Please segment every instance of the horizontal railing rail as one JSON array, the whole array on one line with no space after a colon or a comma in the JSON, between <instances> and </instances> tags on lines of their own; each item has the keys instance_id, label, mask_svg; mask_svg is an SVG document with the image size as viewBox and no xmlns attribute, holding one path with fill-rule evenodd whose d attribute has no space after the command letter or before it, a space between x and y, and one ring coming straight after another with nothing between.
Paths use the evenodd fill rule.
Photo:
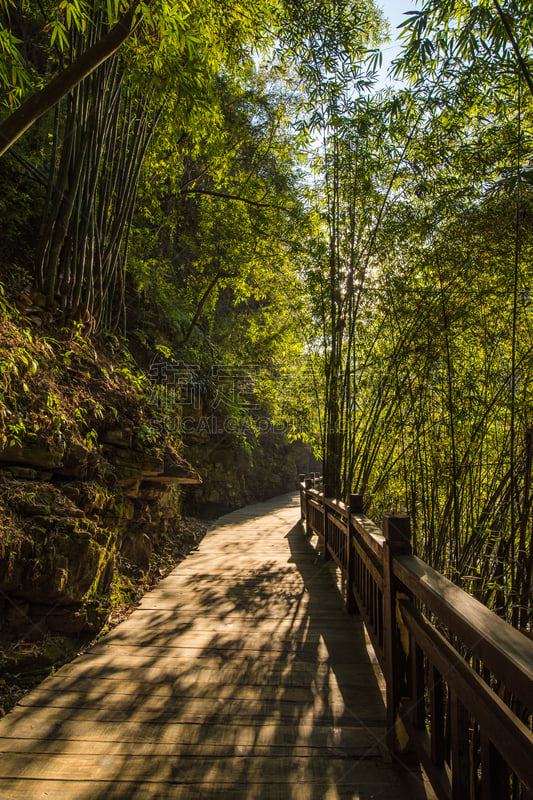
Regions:
<instances>
[{"instance_id":1,"label":"horizontal railing rail","mask_svg":"<svg viewBox=\"0 0 533 800\"><path fill-rule=\"evenodd\" d=\"M333 561L341 572L349 612L360 612L386 680L387 744L390 752L402 757L415 753L423 766L439 800L533 800L533 641L412 553L408 515L385 515L381 529L363 513L363 496L353 493L346 504L323 495L310 480L300 475L301 507L307 534L318 536L324 559Z\"/></svg>"}]
</instances>

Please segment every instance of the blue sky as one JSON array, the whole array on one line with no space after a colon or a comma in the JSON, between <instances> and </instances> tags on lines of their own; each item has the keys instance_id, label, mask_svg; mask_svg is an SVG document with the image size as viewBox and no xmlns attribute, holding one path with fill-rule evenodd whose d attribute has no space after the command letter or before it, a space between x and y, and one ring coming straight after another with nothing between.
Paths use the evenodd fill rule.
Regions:
<instances>
[{"instance_id":1,"label":"blue sky","mask_svg":"<svg viewBox=\"0 0 533 800\"><path fill-rule=\"evenodd\" d=\"M414 1L416 0L376 0L376 4L383 9L386 15L394 26L398 24L402 21L404 12L421 8L421 4Z\"/></svg>"},{"instance_id":2,"label":"blue sky","mask_svg":"<svg viewBox=\"0 0 533 800\"><path fill-rule=\"evenodd\" d=\"M398 54L400 47L396 38L397 31L394 29L405 19L404 15L406 11L421 9L421 3L417 3L416 0L376 0L376 5L382 8L386 16L389 20L391 28L391 41L383 46L383 75L385 76L390 63Z\"/></svg>"}]
</instances>

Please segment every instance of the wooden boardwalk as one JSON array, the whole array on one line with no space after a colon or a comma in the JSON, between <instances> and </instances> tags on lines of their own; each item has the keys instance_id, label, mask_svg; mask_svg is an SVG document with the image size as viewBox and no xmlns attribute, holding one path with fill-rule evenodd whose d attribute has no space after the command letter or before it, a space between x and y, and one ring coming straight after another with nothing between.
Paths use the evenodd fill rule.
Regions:
<instances>
[{"instance_id":1,"label":"wooden boardwalk","mask_svg":"<svg viewBox=\"0 0 533 800\"><path fill-rule=\"evenodd\" d=\"M385 708L360 619L347 615L330 571L306 539L299 521L299 497L290 495L245 508L221 518L195 551L151 592L147 594L131 617L99 641L92 649L58 671L23 699L0 723L0 799L5 800L188 800L192 798L245 800L379 800L409 800L425 797L418 774L406 775L383 759Z\"/></svg>"}]
</instances>

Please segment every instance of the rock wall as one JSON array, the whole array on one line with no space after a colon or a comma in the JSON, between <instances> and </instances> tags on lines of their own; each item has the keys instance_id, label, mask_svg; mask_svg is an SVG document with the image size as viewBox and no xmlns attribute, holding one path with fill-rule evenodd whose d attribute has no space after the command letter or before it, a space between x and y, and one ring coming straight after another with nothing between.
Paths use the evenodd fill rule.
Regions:
<instances>
[{"instance_id":1,"label":"rock wall","mask_svg":"<svg viewBox=\"0 0 533 800\"><path fill-rule=\"evenodd\" d=\"M0 511L2 527L0 538L0 636L4 643L22 636L36 640L52 633L70 634L97 631L111 606L121 601L148 574L154 549L169 530L175 527L181 511L180 483L196 479L196 473L176 456L166 456L133 447L130 433L119 429L101 432L99 444L91 449L75 444L54 451L38 445L5 447L0 453Z\"/></svg>"},{"instance_id":2,"label":"rock wall","mask_svg":"<svg viewBox=\"0 0 533 800\"><path fill-rule=\"evenodd\" d=\"M289 443L282 433L270 432L259 436L253 447L246 448L235 439L224 438L218 441L212 437L188 439L187 456L201 471L203 481L201 485L188 487L184 494L184 506L189 512L205 518L213 518L239 507L298 489L298 474L319 469L319 465L308 446L298 441Z\"/></svg>"}]
</instances>

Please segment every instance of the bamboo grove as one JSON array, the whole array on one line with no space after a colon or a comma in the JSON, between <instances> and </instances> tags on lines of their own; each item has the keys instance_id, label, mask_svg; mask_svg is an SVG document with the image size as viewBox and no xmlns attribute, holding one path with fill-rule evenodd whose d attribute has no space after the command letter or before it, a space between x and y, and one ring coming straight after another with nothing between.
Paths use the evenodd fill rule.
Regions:
<instances>
[{"instance_id":1,"label":"bamboo grove","mask_svg":"<svg viewBox=\"0 0 533 800\"><path fill-rule=\"evenodd\" d=\"M348 119L327 108L326 127L317 183L320 199L316 206L317 226L323 231L323 251L311 253L307 281L322 328L321 350L325 360L323 443L327 491L341 497L353 490L363 492L370 517L388 510L409 512L420 555L525 631L531 627L532 535L531 512L532 425L531 204L531 96L528 58L533 17L520 3L501 13L493 3L427 3L420 12L412 12L404 28L405 48L396 68L410 83L409 89L361 98Z\"/></svg>"},{"instance_id":2,"label":"bamboo grove","mask_svg":"<svg viewBox=\"0 0 533 800\"><path fill-rule=\"evenodd\" d=\"M120 332L144 347L199 366L203 391L209 392L209 371L214 363L260 365L256 386L262 410L317 446L324 460L325 485L337 497L362 491L370 517L391 509L410 512L419 555L520 627L531 631L533 416L532 412L533 350L531 267L533 252L533 84L530 64L533 11L521 0L425 0L402 26L403 49L393 69L400 83L376 84L386 24L376 4L359 0L260 0L252 10L241 2L101 2L0 0L0 85L3 101L0 136L29 97L40 112L0 159L1 208L4 230L0 253L5 264L22 248L24 277L55 320L85 325L88 333ZM63 75L64 92L50 110L42 96ZM121 24L121 44L108 39ZM96 65L87 57L105 51Z\"/></svg>"}]
</instances>

